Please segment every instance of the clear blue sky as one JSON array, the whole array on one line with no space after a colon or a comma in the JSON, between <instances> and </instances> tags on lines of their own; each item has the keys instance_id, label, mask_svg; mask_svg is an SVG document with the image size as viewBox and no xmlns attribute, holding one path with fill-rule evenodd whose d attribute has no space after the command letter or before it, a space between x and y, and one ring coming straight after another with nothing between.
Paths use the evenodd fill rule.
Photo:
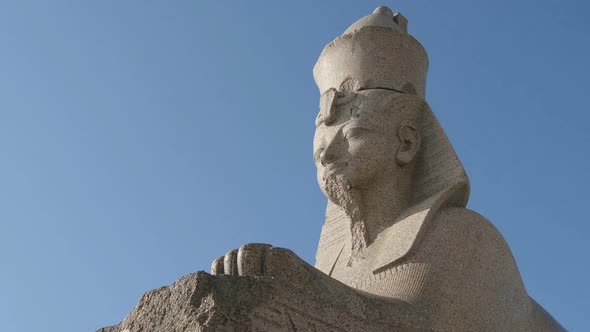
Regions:
<instances>
[{"instance_id":1,"label":"clear blue sky","mask_svg":"<svg viewBox=\"0 0 590 332\"><path fill-rule=\"evenodd\" d=\"M311 145L319 95L310 72L323 46L345 30L350 24L383 3L405 14L411 32L429 51L430 65L427 99L445 128L472 180L470 207L490 219L506 237L518 263L528 291L566 327L574 331L587 330L590 273L589 206L590 167L589 94L590 25L588 1L529 0L515 1L235 1L0 1L0 319L3 331L89 331L121 321L145 291L165 285L190 272L209 269L211 260L246 242L266 242L290 248L312 264L324 214L325 200L316 184Z\"/></svg>"}]
</instances>

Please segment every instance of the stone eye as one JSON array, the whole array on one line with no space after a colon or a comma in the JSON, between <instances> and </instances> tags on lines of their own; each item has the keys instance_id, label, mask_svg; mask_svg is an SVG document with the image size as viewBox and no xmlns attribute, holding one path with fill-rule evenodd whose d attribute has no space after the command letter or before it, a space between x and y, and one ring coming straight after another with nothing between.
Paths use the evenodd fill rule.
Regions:
<instances>
[{"instance_id":1,"label":"stone eye","mask_svg":"<svg viewBox=\"0 0 590 332\"><path fill-rule=\"evenodd\" d=\"M365 132L365 130L361 128L349 128L345 133L345 138L348 139L352 139L361 137Z\"/></svg>"}]
</instances>

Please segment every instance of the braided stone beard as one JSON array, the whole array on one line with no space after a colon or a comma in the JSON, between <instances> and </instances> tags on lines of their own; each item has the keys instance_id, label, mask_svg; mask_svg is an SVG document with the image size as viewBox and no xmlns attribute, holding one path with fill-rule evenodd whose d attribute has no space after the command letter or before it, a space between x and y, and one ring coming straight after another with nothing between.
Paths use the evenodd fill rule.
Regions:
<instances>
[{"instance_id":1,"label":"braided stone beard","mask_svg":"<svg viewBox=\"0 0 590 332\"><path fill-rule=\"evenodd\" d=\"M361 207L361 194L359 190L353 188L349 182L340 175L331 175L324 178L324 187L328 196L334 203L342 208L350 220L351 238L351 255L349 259L348 266L352 266L354 262L364 259L367 246L369 241L367 228Z\"/></svg>"}]
</instances>

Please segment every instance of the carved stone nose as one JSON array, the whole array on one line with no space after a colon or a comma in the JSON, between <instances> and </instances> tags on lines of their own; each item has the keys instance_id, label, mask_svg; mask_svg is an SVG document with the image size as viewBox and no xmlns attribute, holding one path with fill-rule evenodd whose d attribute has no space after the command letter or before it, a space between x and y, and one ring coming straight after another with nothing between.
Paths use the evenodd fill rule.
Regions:
<instances>
[{"instance_id":1,"label":"carved stone nose","mask_svg":"<svg viewBox=\"0 0 590 332\"><path fill-rule=\"evenodd\" d=\"M325 166L337 160L342 152L341 150L343 147L343 139L341 131L340 131L330 138L323 147L319 155L320 165Z\"/></svg>"}]
</instances>

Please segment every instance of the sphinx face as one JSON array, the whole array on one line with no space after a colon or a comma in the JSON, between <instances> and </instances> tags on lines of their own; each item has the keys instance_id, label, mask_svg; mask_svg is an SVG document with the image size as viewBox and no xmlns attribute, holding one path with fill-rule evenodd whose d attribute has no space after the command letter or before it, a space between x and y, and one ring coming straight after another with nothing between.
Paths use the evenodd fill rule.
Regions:
<instances>
[{"instance_id":1,"label":"sphinx face","mask_svg":"<svg viewBox=\"0 0 590 332\"><path fill-rule=\"evenodd\" d=\"M320 121L317 125L314 138L314 159L317 169L317 180L322 190L330 199L334 198L334 190L329 187L336 185L342 190L362 190L370 188L375 181L384 176L394 176L399 167L395 160L395 152L398 148L399 142L391 123L391 116L386 116L376 108L372 102L363 101L362 95L351 102L339 105L332 112L330 121Z\"/></svg>"}]
</instances>

